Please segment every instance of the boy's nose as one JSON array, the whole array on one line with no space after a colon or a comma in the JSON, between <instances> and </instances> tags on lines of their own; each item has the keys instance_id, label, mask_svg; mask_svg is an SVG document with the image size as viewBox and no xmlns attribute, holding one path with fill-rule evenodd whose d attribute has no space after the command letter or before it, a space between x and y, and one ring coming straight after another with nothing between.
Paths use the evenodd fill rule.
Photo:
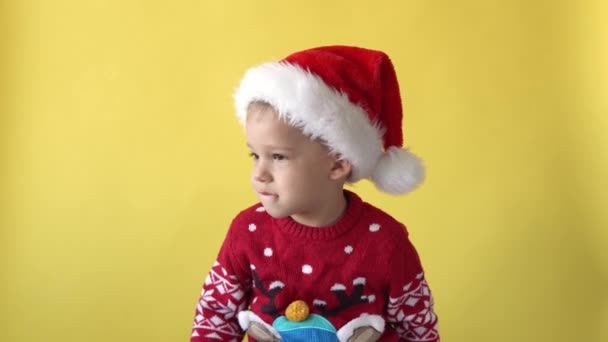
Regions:
<instances>
[{"instance_id":1,"label":"boy's nose","mask_svg":"<svg viewBox=\"0 0 608 342\"><path fill-rule=\"evenodd\" d=\"M272 180L272 176L271 175L267 168L262 164L264 163L259 162L258 164L254 166L252 174L252 177L254 181L264 183L268 182Z\"/></svg>"}]
</instances>

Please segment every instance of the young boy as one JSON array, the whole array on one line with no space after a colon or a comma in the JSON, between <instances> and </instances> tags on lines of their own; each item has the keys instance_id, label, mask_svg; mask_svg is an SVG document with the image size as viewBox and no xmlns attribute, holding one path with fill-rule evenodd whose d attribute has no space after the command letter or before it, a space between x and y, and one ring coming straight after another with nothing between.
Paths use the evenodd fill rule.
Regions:
<instances>
[{"instance_id":1,"label":"young boy","mask_svg":"<svg viewBox=\"0 0 608 342\"><path fill-rule=\"evenodd\" d=\"M297 52L278 62L263 64L248 70L235 94L237 115L245 127L247 143L253 159L252 185L261 203L244 210L233 221L217 258L206 280L196 311L191 341L242 341L245 331L252 341L439 341L436 316L433 310L433 301L417 252L409 240L405 226L387 214L362 200L354 193L343 189L344 183L369 178L380 190L398 195L413 190L424 178L423 167L417 158L402 148L402 110L398 84L392 63L384 52L345 46L328 46Z\"/></svg>"}]
</instances>

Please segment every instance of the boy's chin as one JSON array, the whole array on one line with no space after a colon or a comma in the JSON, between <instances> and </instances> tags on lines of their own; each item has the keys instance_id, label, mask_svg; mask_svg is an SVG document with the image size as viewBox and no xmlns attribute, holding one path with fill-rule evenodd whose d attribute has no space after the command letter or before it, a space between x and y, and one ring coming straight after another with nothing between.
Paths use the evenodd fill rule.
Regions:
<instances>
[{"instance_id":1,"label":"boy's chin","mask_svg":"<svg viewBox=\"0 0 608 342\"><path fill-rule=\"evenodd\" d=\"M271 216L276 219L281 219L290 216L289 214L271 207L272 206L268 206L264 205L264 208L267 213Z\"/></svg>"},{"instance_id":2,"label":"boy's chin","mask_svg":"<svg viewBox=\"0 0 608 342\"><path fill-rule=\"evenodd\" d=\"M281 213L273 213L272 211L268 211L267 209L267 213L272 217L276 219L282 219L287 217L291 215L289 215Z\"/></svg>"}]
</instances>

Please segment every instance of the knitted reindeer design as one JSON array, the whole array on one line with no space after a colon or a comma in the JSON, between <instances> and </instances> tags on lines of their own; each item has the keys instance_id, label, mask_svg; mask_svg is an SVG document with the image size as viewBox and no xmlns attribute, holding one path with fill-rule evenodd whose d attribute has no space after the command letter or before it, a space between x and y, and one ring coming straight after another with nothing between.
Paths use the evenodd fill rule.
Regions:
<instances>
[{"instance_id":1,"label":"knitted reindeer design","mask_svg":"<svg viewBox=\"0 0 608 342\"><path fill-rule=\"evenodd\" d=\"M360 277L353 280L353 287L349 296L347 289L343 284L335 284L330 290L338 298L338 304L332 308L327 308L327 304L324 300L315 299L312 304L322 315L310 314L309 305L303 301L298 300L291 303L285 311L285 315L281 316L275 302L276 295L283 290L285 285L279 281L272 281L267 289L262 282L256 270L252 268L254 286L268 299L268 303L262 305L262 312L274 318L272 325L267 324L261 318L251 311L243 311L238 314L239 323L248 335L261 342L329 341L336 342L372 342L378 340L384 329L385 322L383 318L377 315L363 315L350 321L338 330L325 318L339 314L343 310L354 305L373 302L376 298L372 295L368 296L364 295L365 278Z\"/></svg>"}]
</instances>

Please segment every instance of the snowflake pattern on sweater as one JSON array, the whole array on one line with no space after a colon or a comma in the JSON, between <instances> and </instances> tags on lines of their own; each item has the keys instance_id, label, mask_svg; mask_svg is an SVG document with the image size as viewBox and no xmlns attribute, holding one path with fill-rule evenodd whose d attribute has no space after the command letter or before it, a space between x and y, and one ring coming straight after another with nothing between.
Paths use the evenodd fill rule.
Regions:
<instances>
[{"instance_id":1,"label":"snowflake pattern on sweater","mask_svg":"<svg viewBox=\"0 0 608 342\"><path fill-rule=\"evenodd\" d=\"M354 193L346 192L349 202L346 212L338 222L330 227L316 228L303 226L289 218L276 219L267 214L260 203L241 212L233 221L217 258L204 284L196 312L190 342L213 341L241 341L245 333L239 325L237 314L248 309L270 326L292 301L301 300L309 304L311 312L327 319L338 330L363 315L380 315L387 323L378 341L439 341L437 317L433 309L433 299L417 253L410 241L405 227L383 211L363 201Z\"/></svg>"}]
</instances>

